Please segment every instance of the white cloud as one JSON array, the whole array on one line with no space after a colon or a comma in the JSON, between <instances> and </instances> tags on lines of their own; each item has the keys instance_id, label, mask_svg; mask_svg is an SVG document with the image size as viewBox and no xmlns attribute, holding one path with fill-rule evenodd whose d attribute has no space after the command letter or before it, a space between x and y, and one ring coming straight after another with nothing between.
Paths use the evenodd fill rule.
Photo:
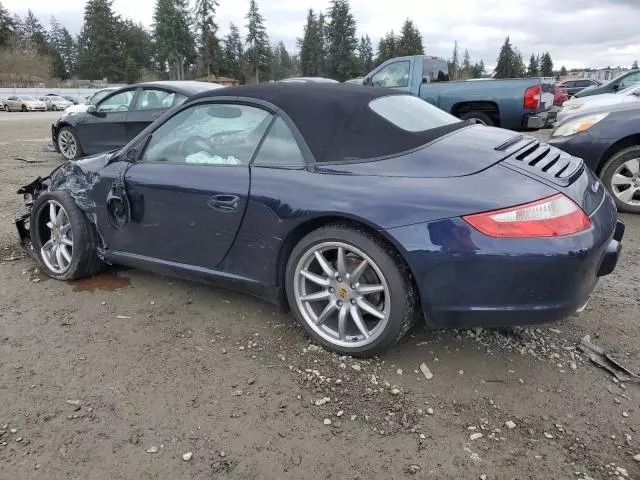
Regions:
<instances>
[{"instance_id":1,"label":"white cloud","mask_svg":"<svg viewBox=\"0 0 640 480\"><path fill-rule=\"evenodd\" d=\"M629 65L640 56L640 30L637 26L637 20L640 16L640 0L508 0L458 0L419 2L415 0L351 0L352 10L358 22L359 34L368 33L375 42L392 28L397 32L405 18L411 18L421 30L427 53L449 57L456 39L461 49L468 48L473 60L483 59L487 65L494 65L500 46L508 34L527 60L531 53L549 51L557 66L564 65L568 67ZM329 0L279 0L272 2L258 0L261 12L265 18L268 32L273 41L283 41L293 50L296 46L296 38L301 36L308 9L325 10L329 5ZM53 14L72 31L76 32L81 28L84 0L29 0L29 6L40 18L47 20ZM226 33L229 22L234 22L243 30L246 21L244 17L248 8L248 0L221 0L216 19L222 34ZM121 15L150 26L152 22L154 0L114 0L114 10ZM3 0L4 5L12 11L25 14L24 2L20 0Z\"/></svg>"}]
</instances>

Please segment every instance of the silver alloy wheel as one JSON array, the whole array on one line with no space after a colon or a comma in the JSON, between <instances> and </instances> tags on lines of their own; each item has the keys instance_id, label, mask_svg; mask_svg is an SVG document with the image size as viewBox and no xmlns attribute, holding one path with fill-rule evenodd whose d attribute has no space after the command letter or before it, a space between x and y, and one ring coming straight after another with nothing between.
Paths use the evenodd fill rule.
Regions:
<instances>
[{"instance_id":1,"label":"silver alloy wheel","mask_svg":"<svg viewBox=\"0 0 640 480\"><path fill-rule=\"evenodd\" d=\"M611 189L614 195L622 202L631 206L640 206L640 158L628 160L616 169L611 179Z\"/></svg>"},{"instance_id":2,"label":"silver alloy wheel","mask_svg":"<svg viewBox=\"0 0 640 480\"><path fill-rule=\"evenodd\" d=\"M73 134L67 130L63 130L63 131L59 133L58 142L58 146L60 151L64 157L68 159L74 159L77 153L77 145L76 140Z\"/></svg>"},{"instance_id":3,"label":"silver alloy wheel","mask_svg":"<svg viewBox=\"0 0 640 480\"><path fill-rule=\"evenodd\" d=\"M68 270L71 263L73 252L73 246L72 227L67 212L61 204L54 200L48 200L48 221L46 224L50 232L50 237L48 241L44 243L41 249L41 257L46 266L55 274L63 274ZM43 215L47 215L46 207L42 209Z\"/></svg>"},{"instance_id":4,"label":"silver alloy wheel","mask_svg":"<svg viewBox=\"0 0 640 480\"><path fill-rule=\"evenodd\" d=\"M355 348L372 344L383 333L389 321L390 313L390 291L386 280L380 269L371 258L358 248L342 242L326 242L312 246L300 259L294 272L294 292L297 305L308 326L325 340L336 346Z\"/></svg>"}]
</instances>

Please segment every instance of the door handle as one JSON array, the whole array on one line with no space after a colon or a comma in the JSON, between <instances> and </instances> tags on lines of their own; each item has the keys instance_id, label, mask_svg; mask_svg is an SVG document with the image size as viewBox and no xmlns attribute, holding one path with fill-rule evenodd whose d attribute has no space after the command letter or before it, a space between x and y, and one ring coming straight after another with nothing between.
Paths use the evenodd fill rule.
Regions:
<instances>
[{"instance_id":1,"label":"door handle","mask_svg":"<svg viewBox=\"0 0 640 480\"><path fill-rule=\"evenodd\" d=\"M208 206L214 209L224 212L229 212L237 210L239 203L240 199L237 195L222 194L220 195L212 196L207 202Z\"/></svg>"}]
</instances>

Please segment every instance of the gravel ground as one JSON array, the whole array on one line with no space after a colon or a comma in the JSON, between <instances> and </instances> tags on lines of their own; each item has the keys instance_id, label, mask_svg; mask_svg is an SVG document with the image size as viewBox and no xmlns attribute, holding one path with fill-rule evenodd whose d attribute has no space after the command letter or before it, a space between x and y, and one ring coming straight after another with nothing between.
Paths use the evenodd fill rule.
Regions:
<instances>
[{"instance_id":1,"label":"gravel ground","mask_svg":"<svg viewBox=\"0 0 640 480\"><path fill-rule=\"evenodd\" d=\"M61 159L46 149L53 114L0 114L0 478L40 479L225 478L237 479L366 478L572 479L640 478L640 436L640 385L615 383L610 375L588 363L575 347L586 333L633 371L640 371L640 297L639 286L640 217L623 216L628 227L618 271L601 281L585 314L547 327L492 330L428 331L418 326L402 342L379 359L361 360L339 357L311 344L289 314L245 295L115 267L93 280L70 284L46 279L20 250L12 221L22 204L14 190L39 175L46 175ZM425 362L434 378L426 379L419 367Z\"/></svg>"}]
</instances>

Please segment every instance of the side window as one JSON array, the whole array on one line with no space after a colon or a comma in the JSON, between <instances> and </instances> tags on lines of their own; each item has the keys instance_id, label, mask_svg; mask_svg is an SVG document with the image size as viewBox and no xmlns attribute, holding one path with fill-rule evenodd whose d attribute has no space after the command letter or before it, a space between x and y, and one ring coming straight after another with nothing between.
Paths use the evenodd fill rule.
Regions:
<instances>
[{"instance_id":1,"label":"side window","mask_svg":"<svg viewBox=\"0 0 640 480\"><path fill-rule=\"evenodd\" d=\"M619 88L622 89L629 87L638 83L640 83L640 72L636 73L634 73L629 75L621 80L619 83Z\"/></svg>"},{"instance_id":2,"label":"side window","mask_svg":"<svg viewBox=\"0 0 640 480\"><path fill-rule=\"evenodd\" d=\"M132 100L134 95L134 91L128 90L123 92L116 94L106 99L100 103L97 107L98 111L107 113L112 112L119 112L128 111Z\"/></svg>"},{"instance_id":3,"label":"side window","mask_svg":"<svg viewBox=\"0 0 640 480\"><path fill-rule=\"evenodd\" d=\"M249 163L272 118L270 113L259 108L236 104L202 104L192 106L180 112L169 119L152 133L152 137L142 157L142 162L163 162L177 164L226 165L245 165Z\"/></svg>"},{"instance_id":4,"label":"side window","mask_svg":"<svg viewBox=\"0 0 640 480\"><path fill-rule=\"evenodd\" d=\"M178 105L183 103L188 97L184 95L177 93L174 96L172 106Z\"/></svg>"},{"instance_id":5,"label":"side window","mask_svg":"<svg viewBox=\"0 0 640 480\"><path fill-rule=\"evenodd\" d=\"M383 68L372 76L372 82L374 86L389 87L407 87L409 84L409 79L410 61L401 61L392 63Z\"/></svg>"},{"instance_id":6,"label":"side window","mask_svg":"<svg viewBox=\"0 0 640 480\"><path fill-rule=\"evenodd\" d=\"M281 166L297 166L304 165L305 161L301 151L291 131L284 120L278 116L269 132L262 144L253 164L258 165Z\"/></svg>"},{"instance_id":7,"label":"side window","mask_svg":"<svg viewBox=\"0 0 640 480\"><path fill-rule=\"evenodd\" d=\"M136 110L147 110L169 108L174 104L176 93L155 89L144 89L139 96L136 105Z\"/></svg>"}]
</instances>

